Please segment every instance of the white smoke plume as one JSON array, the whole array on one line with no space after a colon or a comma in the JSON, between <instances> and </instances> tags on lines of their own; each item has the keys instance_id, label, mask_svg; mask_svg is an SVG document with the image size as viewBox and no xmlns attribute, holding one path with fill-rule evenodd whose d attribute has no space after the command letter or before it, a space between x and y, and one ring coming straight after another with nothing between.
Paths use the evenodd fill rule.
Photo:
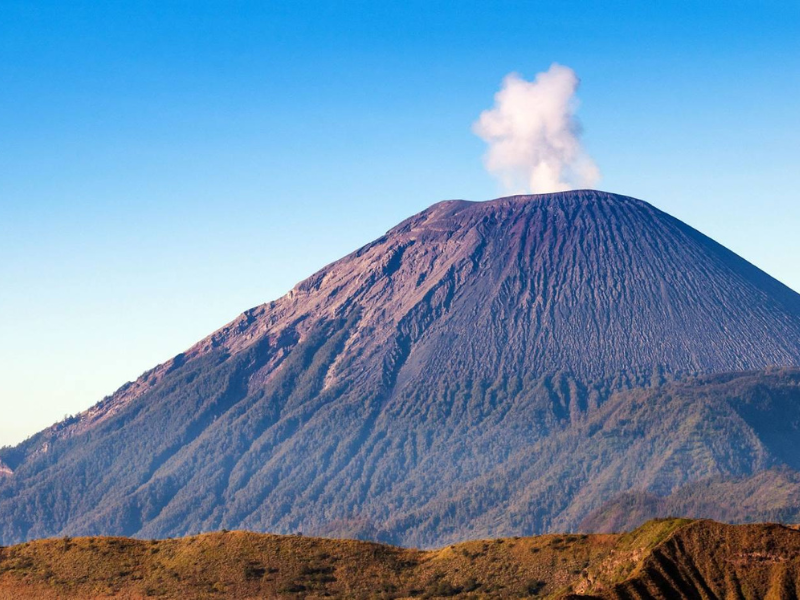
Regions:
<instances>
[{"instance_id":1,"label":"white smoke plume","mask_svg":"<svg viewBox=\"0 0 800 600\"><path fill-rule=\"evenodd\" d=\"M499 179L510 193L542 193L594 187L600 177L599 169L582 147L579 138L581 129L575 115L578 103L574 96L580 81L572 69L555 63L547 71L537 74L533 81L526 81L515 73L505 76L501 90L495 96L495 107L483 112L472 130L490 145L484 159L487 170Z\"/></svg>"}]
</instances>

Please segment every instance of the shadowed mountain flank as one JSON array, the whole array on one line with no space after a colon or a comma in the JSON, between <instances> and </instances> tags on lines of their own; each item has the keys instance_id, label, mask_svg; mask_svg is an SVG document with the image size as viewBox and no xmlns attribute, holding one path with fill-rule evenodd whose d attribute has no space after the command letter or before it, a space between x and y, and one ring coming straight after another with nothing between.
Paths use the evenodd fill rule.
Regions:
<instances>
[{"instance_id":1,"label":"shadowed mountain flank","mask_svg":"<svg viewBox=\"0 0 800 600\"><path fill-rule=\"evenodd\" d=\"M49 535L116 534L142 536L182 535L223 528L344 535L427 547L477 537L569 530L625 492L665 498L700 480L733 481L776 470L792 474L797 470L800 351L800 296L699 232L640 200L594 191L579 191L481 202L443 201L401 223L379 239L317 272L282 298L250 310L183 353L125 386L92 408L0 453L0 539L4 544ZM794 515L797 496L787 493L780 510Z\"/></svg>"}]
</instances>

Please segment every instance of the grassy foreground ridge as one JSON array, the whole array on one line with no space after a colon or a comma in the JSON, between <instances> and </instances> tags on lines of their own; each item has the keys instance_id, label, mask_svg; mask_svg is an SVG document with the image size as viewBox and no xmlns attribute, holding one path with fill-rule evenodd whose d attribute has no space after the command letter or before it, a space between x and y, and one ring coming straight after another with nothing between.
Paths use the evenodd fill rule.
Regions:
<instances>
[{"instance_id":1,"label":"grassy foreground ridge","mask_svg":"<svg viewBox=\"0 0 800 600\"><path fill-rule=\"evenodd\" d=\"M461 598L588 597L621 599L636 598L795 598L800 592L800 530L774 524L726 525L710 521L669 519L652 521L627 534L557 535L472 541L430 551L400 548L367 542L236 532L219 532L178 539L152 540L100 537L48 539L0 549L0 598L224 598L313 598L330 597L353 598Z\"/></svg>"}]
</instances>

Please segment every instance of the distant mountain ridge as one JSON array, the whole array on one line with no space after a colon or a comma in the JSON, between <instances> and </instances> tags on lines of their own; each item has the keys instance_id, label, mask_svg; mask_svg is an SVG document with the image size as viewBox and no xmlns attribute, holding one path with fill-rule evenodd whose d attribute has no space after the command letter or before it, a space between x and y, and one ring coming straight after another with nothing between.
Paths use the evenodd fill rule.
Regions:
<instances>
[{"instance_id":1,"label":"distant mountain ridge","mask_svg":"<svg viewBox=\"0 0 800 600\"><path fill-rule=\"evenodd\" d=\"M60 533L175 535L228 527L278 532L305 531L376 538L399 543L433 545L477 535L527 534L575 526L618 494L633 491L663 495L704 477L747 477L772 468L797 469L786 449L799 451L797 371L763 369L800 366L800 296L706 236L644 202L607 193L586 190L481 202L446 201L411 217L374 242L320 270L282 298L250 310L182 354L142 376L90 410L0 454L14 474L0 479L0 540L7 542ZM769 441L774 409L781 412L782 446ZM751 406L739 398L762 391L766 396ZM606 426L624 412L629 415L612 430ZM719 380L691 377L726 372Z\"/></svg>"}]
</instances>

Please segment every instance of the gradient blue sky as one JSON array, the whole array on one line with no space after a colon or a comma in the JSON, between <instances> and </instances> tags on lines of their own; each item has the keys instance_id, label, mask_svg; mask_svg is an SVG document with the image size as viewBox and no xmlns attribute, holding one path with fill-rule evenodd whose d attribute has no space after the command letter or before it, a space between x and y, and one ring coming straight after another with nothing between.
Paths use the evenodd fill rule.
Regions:
<instances>
[{"instance_id":1,"label":"gradient blue sky","mask_svg":"<svg viewBox=\"0 0 800 600\"><path fill-rule=\"evenodd\" d=\"M599 188L645 199L693 225L800 291L800 192L796 181L800 170L800 2L612 2L406 1L402 2L82 1L0 1L0 411L0 445L14 443L66 415L83 410L145 370L179 352L250 307L279 296L316 269L376 237L402 219L443 198L489 199L501 192L482 166L483 143L469 129L511 70L531 78L555 61L573 68L583 81L579 92L585 144L604 174Z\"/></svg>"}]
</instances>

